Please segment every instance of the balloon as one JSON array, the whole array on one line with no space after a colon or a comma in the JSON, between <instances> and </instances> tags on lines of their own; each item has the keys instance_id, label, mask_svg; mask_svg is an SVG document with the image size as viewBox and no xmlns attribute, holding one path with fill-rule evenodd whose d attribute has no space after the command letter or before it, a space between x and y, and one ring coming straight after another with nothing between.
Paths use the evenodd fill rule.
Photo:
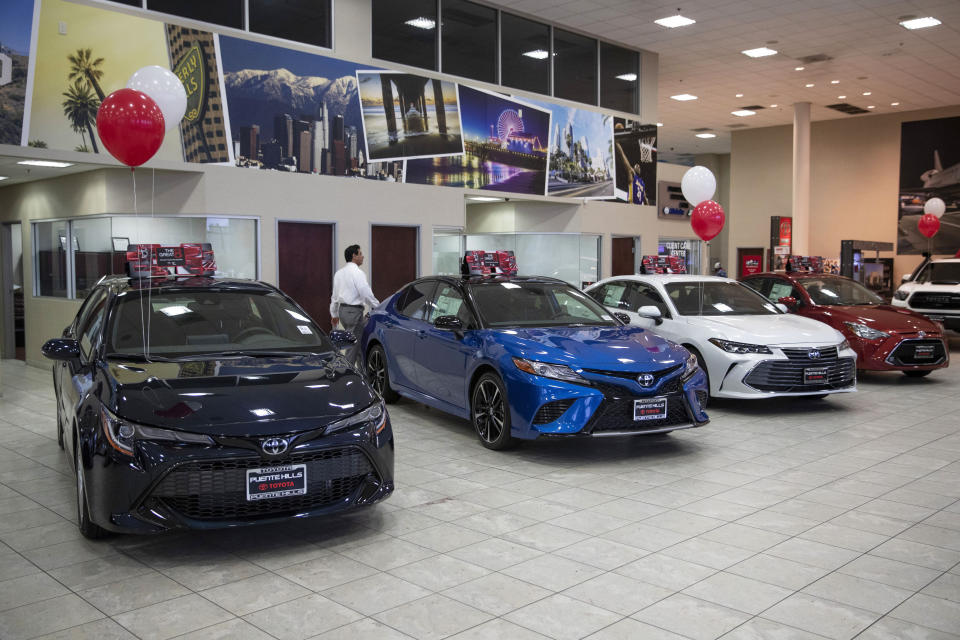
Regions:
<instances>
[{"instance_id":1,"label":"balloon","mask_svg":"<svg viewBox=\"0 0 960 640\"><path fill-rule=\"evenodd\" d=\"M939 218L932 214L928 213L921 216L918 222L918 229L926 238L932 238L939 230L940 226L940 222Z\"/></svg>"},{"instance_id":2,"label":"balloon","mask_svg":"<svg viewBox=\"0 0 960 640\"><path fill-rule=\"evenodd\" d=\"M691 218L691 225L694 231L699 237L705 241L709 241L718 235L722 229L725 221L725 215L721 206L716 201L708 200L697 205L694 209Z\"/></svg>"},{"instance_id":3,"label":"balloon","mask_svg":"<svg viewBox=\"0 0 960 640\"><path fill-rule=\"evenodd\" d=\"M184 116L187 104L187 96L183 82L168 69L157 65L150 65L140 69L131 76L126 85L127 88L142 92L155 101L162 111L166 125L168 131L178 125Z\"/></svg>"},{"instance_id":4,"label":"balloon","mask_svg":"<svg viewBox=\"0 0 960 640\"><path fill-rule=\"evenodd\" d=\"M149 97L141 92L130 89L121 89L112 93L101 103L97 115L96 122L99 135L104 145L113 156L126 165L133 167L139 166L148 160L155 154L162 144L165 130L163 114L159 106Z\"/></svg>"},{"instance_id":5,"label":"balloon","mask_svg":"<svg viewBox=\"0 0 960 640\"><path fill-rule=\"evenodd\" d=\"M939 219L945 212L945 204L942 199L934 197L926 201L924 205L924 213L932 215Z\"/></svg>"},{"instance_id":6,"label":"balloon","mask_svg":"<svg viewBox=\"0 0 960 640\"><path fill-rule=\"evenodd\" d=\"M695 166L688 170L682 178L681 185L682 192L686 200L690 205L695 207L702 202L710 200L713 196L716 190L716 181L715 177L711 171L705 167L701 166Z\"/></svg>"}]
</instances>

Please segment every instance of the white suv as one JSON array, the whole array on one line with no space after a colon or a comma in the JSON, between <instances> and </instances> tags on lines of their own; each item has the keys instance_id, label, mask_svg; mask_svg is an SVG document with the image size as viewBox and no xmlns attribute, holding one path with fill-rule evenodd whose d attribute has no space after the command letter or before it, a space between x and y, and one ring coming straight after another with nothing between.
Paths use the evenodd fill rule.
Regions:
<instances>
[{"instance_id":1,"label":"white suv","mask_svg":"<svg viewBox=\"0 0 960 640\"><path fill-rule=\"evenodd\" d=\"M960 331L960 259L943 259L929 262L921 268L915 276L905 275L903 283L895 293L892 302L893 306L905 308L922 314L954 331Z\"/></svg>"}]
</instances>

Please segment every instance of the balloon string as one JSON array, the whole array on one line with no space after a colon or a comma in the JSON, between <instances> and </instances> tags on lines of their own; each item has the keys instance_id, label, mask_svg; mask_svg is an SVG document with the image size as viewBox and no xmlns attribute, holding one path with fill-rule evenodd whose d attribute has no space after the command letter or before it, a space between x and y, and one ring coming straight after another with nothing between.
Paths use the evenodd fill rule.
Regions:
<instances>
[{"instance_id":1,"label":"balloon string","mask_svg":"<svg viewBox=\"0 0 960 640\"><path fill-rule=\"evenodd\" d=\"M146 342L146 353L149 353L149 341L152 336L151 332L152 310L152 281L151 285L148 289L148 312L146 316L147 325L146 330L147 341ZM155 168L151 168L151 223L153 222L155 211ZM152 258L151 260L151 276L152 274ZM149 228L153 229L153 224L151 224Z\"/></svg>"},{"instance_id":2,"label":"balloon string","mask_svg":"<svg viewBox=\"0 0 960 640\"><path fill-rule=\"evenodd\" d=\"M144 319L144 313L142 293L143 277L143 271L142 264L139 264L138 276L141 293L139 304L141 319L141 328L144 359L148 360L147 345L147 338ZM131 174L133 189L133 207L135 219L137 223L135 226L137 234L142 242L142 235L139 221L137 201L136 184L135 168L131 166ZM139 243L138 244L138 259L140 254Z\"/></svg>"}]
</instances>

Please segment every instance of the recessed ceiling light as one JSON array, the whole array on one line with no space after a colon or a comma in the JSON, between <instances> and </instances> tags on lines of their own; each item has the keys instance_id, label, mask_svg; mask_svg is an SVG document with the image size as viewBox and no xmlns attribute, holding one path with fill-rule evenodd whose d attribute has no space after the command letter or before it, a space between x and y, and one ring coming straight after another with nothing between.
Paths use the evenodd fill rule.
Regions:
<instances>
[{"instance_id":1,"label":"recessed ceiling light","mask_svg":"<svg viewBox=\"0 0 960 640\"><path fill-rule=\"evenodd\" d=\"M831 80L831 84L839 84L840 81L838 80Z\"/></svg>"},{"instance_id":2,"label":"recessed ceiling light","mask_svg":"<svg viewBox=\"0 0 960 640\"><path fill-rule=\"evenodd\" d=\"M932 27L941 24L941 21L935 18L927 16L929 17L925 17L903 20L898 23L904 27L911 30Z\"/></svg>"},{"instance_id":3,"label":"recessed ceiling light","mask_svg":"<svg viewBox=\"0 0 960 640\"><path fill-rule=\"evenodd\" d=\"M744 94L740 93L738 93L734 95L736 98L740 98L744 96Z\"/></svg>"},{"instance_id":4,"label":"recessed ceiling light","mask_svg":"<svg viewBox=\"0 0 960 640\"><path fill-rule=\"evenodd\" d=\"M892 101L891 106L899 106L900 104L900 102L893 102Z\"/></svg>"},{"instance_id":5,"label":"recessed ceiling light","mask_svg":"<svg viewBox=\"0 0 960 640\"><path fill-rule=\"evenodd\" d=\"M410 26L426 30L431 30L435 28L436 24L435 20L425 17L421 16L407 21L404 23Z\"/></svg>"},{"instance_id":6,"label":"recessed ceiling light","mask_svg":"<svg viewBox=\"0 0 960 640\"><path fill-rule=\"evenodd\" d=\"M742 109L740 110L732 111L731 114L740 117L744 117L756 115L757 112L746 109Z\"/></svg>"},{"instance_id":7,"label":"recessed ceiling light","mask_svg":"<svg viewBox=\"0 0 960 640\"><path fill-rule=\"evenodd\" d=\"M836 97L841 100L846 99L846 95L840 95Z\"/></svg>"},{"instance_id":8,"label":"recessed ceiling light","mask_svg":"<svg viewBox=\"0 0 960 640\"><path fill-rule=\"evenodd\" d=\"M653 21L658 25L669 28L675 28L695 24L695 20L683 16L679 14L665 18L659 19Z\"/></svg>"},{"instance_id":9,"label":"recessed ceiling light","mask_svg":"<svg viewBox=\"0 0 960 640\"><path fill-rule=\"evenodd\" d=\"M770 108L777 108L778 106L778 104L772 104L771 103Z\"/></svg>"},{"instance_id":10,"label":"recessed ceiling light","mask_svg":"<svg viewBox=\"0 0 960 640\"><path fill-rule=\"evenodd\" d=\"M871 106L867 106L867 109L875 109L875 106L873 105L869 105Z\"/></svg>"},{"instance_id":11,"label":"recessed ceiling light","mask_svg":"<svg viewBox=\"0 0 960 640\"><path fill-rule=\"evenodd\" d=\"M41 160L23 160L25 161L20 161L16 164L23 165L46 167L64 168L66 167L73 166L73 163L62 162Z\"/></svg>"},{"instance_id":12,"label":"recessed ceiling light","mask_svg":"<svg viewBox=\"0 0 960 640\"><path fill-rule=\"evenodd\" d=\"M862 93L863 96L868 96L872 95L872 92L868 91Z\"/></svg>"},{"instance_id":13,"label":"recessed ceiling light","mask_svg":"<svg viewBox=\"0 0 960 640\"><path fill-rule=\"evenodd\" d=\"M808 83L804 86L807 88L811 88L815 86L814 83Z\"/></svg>"},{"instance_id":14,"label":"recessed ceiling light","mask_svg":"<svg viewBox=\"0 0 960 640\"><path fill-rule=\"evenodd\" d=\"M679 94L671 96L671 100L672 99L679 101L685 101L696 100L697 96L685 93L683 94Z\"/></svg>"},{"instance_id":15,"label":"recessed ceiling light","mask_svg":"<svg viewBox=\"0 0 960 640\"><path fill-rule=\"evenodd\" d=\"M661 122L657 122L656 125L658 127L662 127L663 125L663 123Z\"/></svg>"},{"instance_id":16,"label":"recessed ceiling light","mask_svg":"<svg viewBox=\"0 0 960 640\"><path fill-rule=\"evenodd\" d=\"M472 201L481 202L495 202L503 200L497 197L483 196L468 196L467 199Z\"/></svg>"},{"instance_id":17,"label":"recessed ceiling light","mask_svg":"<svg viewBox=\"0 0 960 640\"><path fill-rule=\"evenodd\" d=\"M771 49L767 47L760 47L758 48L750 49L741 51L741 53L750 57L756 58L770 56L779 53L775 50Z\"/></svg>"},{"instance_id":18,"label":"recessed ceiling light","mask_svg":"<svg viewBox=\"0 0 960 640\"><path fill-rule=\"evenodd\" d=\"M795 67L794 71L802 71L806 68L803 66L802 66Z\"/></svg>"},{"instance_id":19,"label":"recessed ceiling light","mask_svg":"<svg viewBox=\"0 0 960 640\"><path fill-rule=\"evenodd\" d=\"M0 180L5 180L9 178L6 176L0 176Z\"/></svg>"},{"instance_id":20,"label":"recessed ceiling light","mask_svg":"<svg viewBox=\"0 0 960 640\"><path fill-rule=\"evenodd\" d=\"M539 60L545 59L549 57L549 52L540 49L524 52L522 55Z\"/></svg>"},{"instance_id":21,"label":"recessed ceiling light","mask_svg":"<svg viewBox=\"0 0 960 640\"><path fill-rule=\"evenodd\" d=\"M626 74L622 74L615 77L625 81L636 81L638 76L634 73L628 73Z\"/></svg>"},{"instance_id":22,"label":"recessed ceiling light","mask_svg":"<svg viewBox=\"0 0 960 640\"><path fill-rule=\"evenodd\" d=\"M714 138L716 137L716 134L712 133L697 133L696 137L705 139Z\"/></svg>"}]
</instances>

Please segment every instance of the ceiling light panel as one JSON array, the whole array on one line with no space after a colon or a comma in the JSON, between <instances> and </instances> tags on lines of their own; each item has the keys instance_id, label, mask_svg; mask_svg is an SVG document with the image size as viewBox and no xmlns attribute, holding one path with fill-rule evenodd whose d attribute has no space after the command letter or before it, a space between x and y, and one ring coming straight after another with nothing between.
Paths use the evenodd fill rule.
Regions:
<instances>
[{"instance_id":1,"label":"ceiling light panel","mask_svg":"<svg viewBox=\"0 0 960 640\"><path fill-rule=\"evenodd\" d=\"M685 93L683 94L679 94L671 96L671 99L679 101L689 101L698 99L697 96Z\"/></svg>"},{"instance_id":2,"label":"ceiling light panel","mask_svg":"<svg viewBox=\"0 0 960 640\"><path fill-rule=\"evenodd\" d=\"M637 80L637 74L631 73L626 73L628 74L623 74L615 76L618 80L619 79L632 82Z\"/></svg>"},{"instance_id":3,"label":"ceiling light panel","mask_svg":"<svg viewBox=\"0 0 960 640\"><path fill-rule=\"evenodd\" d=\"M715 138L717 134L711 133L699 133L695 136L699 138L706 139Z\"/></svg>"},{"instance_id":4,"label":"ceiling light panel","mask_svg":"<svg viewBox=\"0 0 960 640\"><path fill-rule=\"evenodd\" d=\"M676 15L655 20L655 24L669 28L676 28L691 25L696 23L696 21L678 14Z\"/></svg>"},{"instance_id":5,"label":"ceiling light panel","mask_svg":"<svg viewBox=\"0 0 960 640\"><path fill-rule=\"evenodd\" d=\"M730 113L735 116L742 117L746 117L756 115L755 111L744 109L733 111Z\"/></svg>"},{"instance_id":6,"label":"ceiling light panel","mask_svg":"<svg viewBox=\"0 0 960 640\"><path fill-rule=\"evenodd\" d=\"M779 53L775 50L771 49L767 47L760 47L758 48L750 49L741 51L741 53L750 57L757 58L771 56Z\"/></svg>"},{"instance_id":7,"label":"ceiling light panel","mask_svg":"<svg viewBox=\"0 0 960 640\"><path fill-rule=\"evenodd\" d=\"M42 160L23 160L25 161L20 161L16 164L23 165L43 167L62 168L73 166L73 163L62 162Z\"/></svg>"},{"instance_id":8,"label":"ceiling light panel","mask_svg":"<svg viewBox=\"0 0 960 640\"><path fill-rule=\"evenodd\" d=\"M910 30L912 30L933 27L941 24L941 21L933 17L928 16L900 21L900 25Z\"/></svg>"},{"instance_id":9,"label":"ceiling light panel","mask_svg":"<svg viewBox=\"0 0 960 640\"><path fill-rule=\"evenodd\" d=\"M535 59L540 60L545 59L549 57L549 53L547 51L540 49L525 52L521 55Z\"/></svg>"}]
</instances>

